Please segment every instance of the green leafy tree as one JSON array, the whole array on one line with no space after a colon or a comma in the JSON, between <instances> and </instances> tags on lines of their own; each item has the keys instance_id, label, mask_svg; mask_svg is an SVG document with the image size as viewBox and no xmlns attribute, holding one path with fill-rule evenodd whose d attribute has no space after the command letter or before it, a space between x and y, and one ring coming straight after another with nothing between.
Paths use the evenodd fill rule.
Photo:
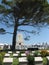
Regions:
<instances>
[{"instance_id":1,"label":"green leafy tree","mask_svg":"<svg viewBox=\"0 0 49 65\"><path fill-rule=\"evenodd\" d=\"M15 50L16 39L17 31L19 30L20 31L24 31L29 33L33 33L33 31L29 31L20 29L17 28L20 26L31 26L29 27L33 26L31 27L35 26L34 27L38 26L41 27L42 25L46 25L43 23L49 23L48 20L49 22L49 5L47 0L2 0L2 3L0 5L0 12L1 16L0 19L0 23L1 21L4 22L8 27L12 26L10 27L14 26L13 38L12 45L12 50ZM4 31L4 35L5 33L9 33L12 34L10 32L6 32L5 30L1 28L1 30L0 28L2 34ZM10 21L9 22L9 20L10 20ZM11 23L12 23L12 24L11 25Z\"/></svg>"}]
</instances>

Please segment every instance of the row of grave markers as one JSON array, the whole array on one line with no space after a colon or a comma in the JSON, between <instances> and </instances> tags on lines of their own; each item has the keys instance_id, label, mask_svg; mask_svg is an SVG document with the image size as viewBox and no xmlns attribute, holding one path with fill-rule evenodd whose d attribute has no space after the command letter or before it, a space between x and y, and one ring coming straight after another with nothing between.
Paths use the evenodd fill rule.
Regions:
<instances>
[{"instance_id":1,"label":"row of grave markers","mask_svg":"<svg viewBox=\"0 0 49 65\"><path fill-rule=\"evenodd\" d=\"M19 65L27 65L28 61L27 62L27 57L20 57L19 59L18 57L19 63ZM3 60L3 64L6 65L12 65L13 59L14 58L4 58ZM42 57L34 57L35 59L35 65L43 65L43 61ZM47 56L48 61L48 65L49 65L49 56Z\"/></svg>"},{"instance_id":2,"label":"row of grave markers","mask_svg":"<svg viewBox=\"0 0 49 65\"><path fill-rule=\"evenodd\" d=\"M3 65L12 65L13 61L13 58L10 58L10 54L12 54L12 51L9 51L9 52L5 54L3 61ZM22 52L21 57L18 58L19 62L19 65L27 65L28 63L28 61L25 53L23 53ZM43 58L41 57L34 57L35 59L35 65L43 65ZM17 58L19 53L21 52L19 51L15 52L17 53L13 53L13 57ZM45 57L48 59L48 65L49 65L49 56ZM34 51L31 52L34 53Z\"/></svg>"}]
</instances>

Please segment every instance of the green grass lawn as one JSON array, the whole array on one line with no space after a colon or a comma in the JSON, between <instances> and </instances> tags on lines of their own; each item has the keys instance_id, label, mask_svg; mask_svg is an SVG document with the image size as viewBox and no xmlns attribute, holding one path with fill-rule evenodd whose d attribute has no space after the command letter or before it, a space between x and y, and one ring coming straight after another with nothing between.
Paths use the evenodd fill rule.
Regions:
<instances>
[{"instance_id":1,"label":"green grass lawn","mask_svg":"<svg viewBox=\"0 0 49 65\"><path fill-rule=\"evenodd\" d=\"M12 65L18 65L19 63L18 58L14 58L13 61Z\"/></svg>"}]
</instances>

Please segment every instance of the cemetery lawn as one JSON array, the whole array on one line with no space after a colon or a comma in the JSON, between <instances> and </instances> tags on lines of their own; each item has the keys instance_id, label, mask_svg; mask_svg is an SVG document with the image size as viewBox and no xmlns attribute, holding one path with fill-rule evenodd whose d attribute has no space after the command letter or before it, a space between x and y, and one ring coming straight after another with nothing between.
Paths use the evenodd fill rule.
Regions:
<instances>
[{"instance_id":1,"label":"cemetery lawn","mask_svg":"<svg viewBox=\"0 0 49 65\"><path fill-rule=\"evenodd\" d=\"M13 54L10 54L10 57L13 58Z\"/></svg>"},{"instance_id":2,"label":"cemetery lawn","mask_svg":"<svg viewBox=\"0 0 49 65\"><path fill-rule=\"evenodd\" d=\"M14 58L13 61L12 65L18 65L19 63L18 58Z\"/></svg>"}]
</instances>

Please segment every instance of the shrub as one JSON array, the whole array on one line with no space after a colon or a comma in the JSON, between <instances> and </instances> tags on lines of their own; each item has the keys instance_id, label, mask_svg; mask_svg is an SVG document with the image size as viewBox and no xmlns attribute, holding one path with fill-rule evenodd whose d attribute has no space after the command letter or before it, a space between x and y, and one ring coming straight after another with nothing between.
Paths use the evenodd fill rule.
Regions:
<instances>
[{"instance_id":1,"label":"shrub","mask_svg":"<svg viewBox=\"0 0 49 65\"><path fill-rule=\"evenodd\" d=\"M18 55L18 57L21 57L21 51Z\"/></svg>"},{"instance_id":2,"label":"shrub","mask_svg":"<svg viewBox=\"0 0 49 65\"><path fill-rule=\"evenodd\" d=\"M1 53L4 57L5 53L5 52L1 52Z\"/></svg>"},{"instance_id":3,"label":"shrub","mask_svg":"<svg viewBox=\"0 0 49 65\"><path fill-rule=\"evenodd\" d=\"M13 53L9 55L11 56L10 57L12 58L13 57Z\"/></svg>"},{"instance_id":4,"label":"shrub","mask_svg":"<svg viewBox=\"0 0 49 65\"><path fill-rule=\"evenodd\" d=\"M1 50L2 50L1 46L0 49Z\"/></svg>"},{"instance_id":5,"label":"shrub","mask_svg":"<svg viewBox=\"0 0 49 65\"><path fill-rule=\"evenodd\" d=\"M47 52L47 56L49 56L49 52Z\"/></svg>"},{"instance_id":6,"label":"shrub","mask_svg":"<svg viewBox=\"0 0 49 65\"><path fill-rule=\"evenodd\" d=\"M31 54L30 53L29 51L25 51L25 53L27 56Z\"/></svg>"},{"instance_id":7,"label":"shrub","mask_svg":"<svg viewBox=\"0 0 49 65\"><path fill-rule=\"evenodd\" d=\"M40 53L42 57L46 57L47 53L47 51L45 50L41 50L41 52Z\"/></svg>"},{"instance_id":8,"label":"shrub","mask_svg":"<svg viewBox=\"0 0 49 65\"><path fill-rule=\"evenodd\" d=\"M47 58L45 56L43 59L43 65L47 65Z\"/></svg>"},{"instance_id":9,"label":"shrub","mask_svg":"<svg viewBox=\"0 0 49 65\"><path fill-rule=\"evenodd\" d=\"M34 56L38 56L38 51L35 51L34 54Z\"/></svg>"},{"instance_id":10,"label":"shrub","mask_svg":"<svg viewBox=\"0 0 49 65\"><path fill-rule=\"evenodd\" d=\"M30 55L27 56L28 64L29 65L34 65L34 57Z\"/></svg>"},{"instance_id":11,"label":"shrub","mask_svg":"<svg viewBox=\"0 0 49 65\"><path fill-rule=\"evenodd\" d=\"M12 65L19 65L19 62L17 58L14 58L13 61Z\"/></svg>"},{"instance_id":12,"label":"shrub","mask_svg":"<svg viewBox=\"0 0 49 65\"><path fill-rule=\"evenodd\" d=\"M2 65L2 55L0 53L0 65Z\"/></svg>"},{"instance_id":13,"label":"shrub","mask_svg":"<svg viewBox=\"0 0 49 65\"><path fill-rule=\"evenodd\" d=\"M21 53L25 53L25 51L21 51Z\"/></svg>"},{"instance_id":14,"label":"shrub","mask_svg":"<svg viewBox=\"0 0 49 65\"><path fill-rule=\"evenodd\" d=\"M5 53L5 52L1 52L2 58L3 60Z\"/></svg>"}]
</instances>

